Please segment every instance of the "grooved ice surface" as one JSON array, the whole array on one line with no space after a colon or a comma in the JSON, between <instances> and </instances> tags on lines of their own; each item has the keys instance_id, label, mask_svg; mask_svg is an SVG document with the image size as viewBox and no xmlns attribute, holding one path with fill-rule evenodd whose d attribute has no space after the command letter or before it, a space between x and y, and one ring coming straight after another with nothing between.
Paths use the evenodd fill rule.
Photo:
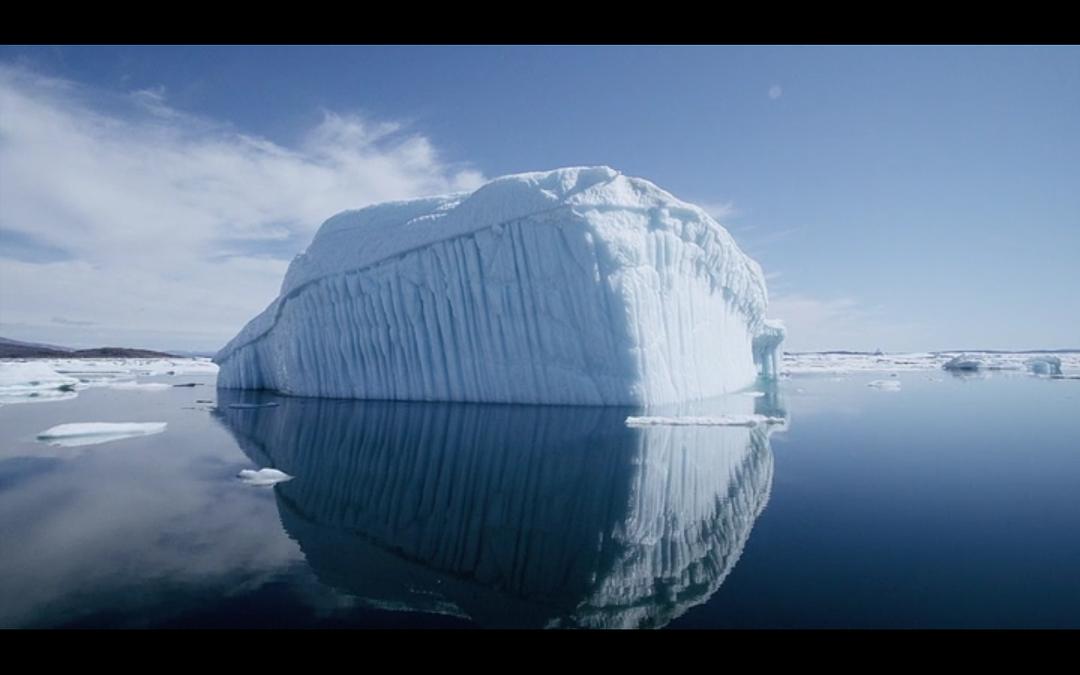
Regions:
<instances>
[{"instance_id":1,"label":"grooved ice surface","mask_svg":"<svg viewBox=\"0 0 1080 675\"><path fill-rule=\"evenodd\" d=\"M308 250L291 263L279 297L218 353L219 387L274 390L294 395L345 398L571 404L661 404L718 395L750 385L758 374L750 343L763 326L767 292L760 267L738 249L731 236L702 209L681 201L647 181L622 175L606 166L514 175L497 179L471 193L384 204L336 215L323 225Z\"/></svg>"}]
</instances>

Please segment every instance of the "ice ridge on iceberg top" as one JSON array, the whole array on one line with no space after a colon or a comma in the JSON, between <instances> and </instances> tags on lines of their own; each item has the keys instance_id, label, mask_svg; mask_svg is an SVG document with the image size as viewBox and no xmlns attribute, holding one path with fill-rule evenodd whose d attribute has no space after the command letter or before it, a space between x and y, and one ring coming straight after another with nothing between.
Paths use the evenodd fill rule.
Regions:
<instances>
[{"instance_id":1,"label":"ice ridge on iceberg top","mask_svg":"<svg viewBox=\"0 0 1080 675\"><path fill-rule=\"evenodd\" d=\"M669 403L718 395L750 385L759 374L775 377L775 351L783 337L783 328L765 322L767 295L761 267L741 251L729 233L701 208L680 200L646 180L626 176L608 167L580 167L498 177L475 191L382 204L338 214L322 225L308 249L291 263L278 297L218 353L219 387L274 390L288 394L317 397L596 405Z\"/></svg>"}]
</instances>

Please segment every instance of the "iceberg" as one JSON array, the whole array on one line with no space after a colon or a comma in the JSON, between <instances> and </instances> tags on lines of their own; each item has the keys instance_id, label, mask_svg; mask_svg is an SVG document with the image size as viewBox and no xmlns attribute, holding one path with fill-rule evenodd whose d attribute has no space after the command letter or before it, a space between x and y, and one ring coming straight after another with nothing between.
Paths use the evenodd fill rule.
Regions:
<instances>
[{"instance_id":1,"label":"iceberg","mask_svg":"<svg viewBox=\"0 0 1080 675\"><path fill-rule=\"evenodd\" d=\"M335 215L322 225L308 249L291 263L278 296L213 358L220 367L218 386L227 389L264 389L291 395L332 398L594 405L650 405L702 399L746 388L760 376L776 376L776 350L783 337L782 326L766 322L767 292L761 267L741 251L729 233L700 207L682 201L644 179L629 177L607 167L580 167L502 177L471 192L380 204Z\"/></svg>"}]
</instances>

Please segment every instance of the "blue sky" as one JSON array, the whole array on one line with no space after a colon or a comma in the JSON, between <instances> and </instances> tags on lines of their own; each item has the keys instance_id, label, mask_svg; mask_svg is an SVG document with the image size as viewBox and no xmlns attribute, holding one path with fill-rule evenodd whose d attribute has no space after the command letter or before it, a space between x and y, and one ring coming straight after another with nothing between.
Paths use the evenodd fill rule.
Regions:
<instances>
[{"instance_id":1,"label":"blue sky","mask_svg":"<svg viewBox=\"0 0 1080 675\"><path fill-rule=\"evenodd\" d=\"M680 197L707 206L767 272L773 313L790 325L789 349L1080 348L1080 47L126 47L6 47L0 53L0 335L57 342L214 349L273 298L288 260L305 245L320 222L338 210L381 200L470 187L499 174L600 163L651 180Z\"/></svg>"}]
</instances>

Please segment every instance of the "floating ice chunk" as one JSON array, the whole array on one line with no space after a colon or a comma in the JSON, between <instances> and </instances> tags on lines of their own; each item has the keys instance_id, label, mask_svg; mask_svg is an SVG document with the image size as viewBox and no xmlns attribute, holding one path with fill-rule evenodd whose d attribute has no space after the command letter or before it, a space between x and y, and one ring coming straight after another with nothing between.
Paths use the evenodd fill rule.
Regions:
<instances>
[{"instance_id":1,"label":"floating ice chunk","mask_svg":"<svg viewBox=\"0 0 1080 675\"><path fill-rule=\"evenodd\" d=\"M72 423L55 426L37 435L38 440L59 446L70 447L103 443L126 438L161 433L166 429L167 423L163 422L152 423Z\"/></svg>"},{"instance_id":2,"label":"floating ice chunk","mask_svg":"<svg viewBox=\"0 0 1080 675\"><path fill-rule=\"evenodd\" d=\"M0 361L0 404L62 400L76 397L75 388L79 383L79 379L57 372L47 364L40 361Z\"/></svg>"},{"instance_id":3,"label":"floating ice chunk","mask_svg":"<svg viewBox=\"0 0 1080 675\"><path fill-rule=\"evenodd\" d=\"M765 324L766 290L762 269L739 249L731 235L703 209L680 200L646 180L629 177L607 167L580 167L497 178L474 192L376 205L334 216L321 227L309 248L291 263L278 297L215 356L222 388L274 390L285 394L337 398L591 405L647 405L695 400L737 391L753 383L758 374L752 340L761 334L757 352L768 372L782 331L777 324Z\"/></svg>"},{"instance_id":4,"label":"floating ice chunk","mask_svg":"<svg viewBox=\"0 0 1080 675\"><path fill-rule=\"evenodd\" d=\"M245 484L256 486L269 486L292 479L293 477L279 470L270 468L265 468L258 470L252 470L246 469L239 472L238 476Z\"/></svg>"},{"instance_id":5,"label":"floating ice chunk","mask_svg":"<svg viewBox=\"0 0 1080 675\"><path fill-rule=\"evenodd\" d=\"M1025 364L1031 372L1035 374L1052 375L1062 375L1061 363L1061 359L1054 356L1040 356L1026 360Z\"/></svg>"},{"instance_id":6,"label":"floating ice chunk","mask_svg":"<svg viewBox=\"0 0 1080 675\"><path fill-rule=\"evenodd\" d=\"M728 426L753 427L763 424L786 424L785 418L754 414L731 414L715 416L653 416L627 417L625 423L629 427L658 426Z\"/></svg>"},{"instance_id":7,"label":"floating ice chunk","mask_svg":"<svg viewBox=\"0 0 1080 675\"><path fill-rule=\"evenodd\" d=\"M73 359L50 359L46 362L59 372L82 375L91 374L106 376L203 374L212 374L218 372L218 367L208 359L200 358L152 359L146 358L90 359Z\"/></svg>"},{"instance_id":8,"label":"floating ice chunk","mask_svg":"<svg viewBox=\"0 0 1080 675\"><path fill-rule=\"evenodd\" d=\"M901 389L901 382L898 380L876 380L869 382L867 386L883 390L898 391Z\"/></svg>"},{"instance_id":9,"label":"floating ice chunk","mask_svg":"<svg viewBox=\"0 0 1080 675\"><path fill-rule=\"evenodd\" d=\"M983 363L981 359L972 358L962 354L954 357L941 366L943 369L953 371L975 371L983 368Z\"/></svg>"},{"instance_id":10,"label":"floating ice chunk","mask_svg":"<svg viewBox=\"0 0 1080 675\"><path fill-rule=\"evenodd\" d=\"M108 388L122 390L147 391L163 391L172 388L173 385L162 383L144 383L129 381L123 381L119 382L114 382L107 384Z\"/></svg>"}]
</instances>

